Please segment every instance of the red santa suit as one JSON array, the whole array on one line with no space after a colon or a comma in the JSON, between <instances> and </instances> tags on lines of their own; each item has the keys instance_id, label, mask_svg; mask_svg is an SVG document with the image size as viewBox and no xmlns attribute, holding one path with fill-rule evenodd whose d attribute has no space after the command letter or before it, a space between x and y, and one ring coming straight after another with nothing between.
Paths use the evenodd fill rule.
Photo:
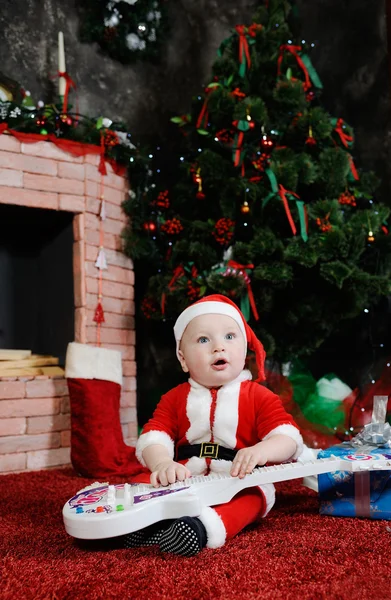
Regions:
<instances>
[{"instance_id":1,"label":"red santa suit","mask_svg":"<svg viewBox=\"0 0 391 600\"><path fill-rule=\"evenodd\" d=\"M198 444L202 442L215 442L226 448L238 450L252 446L275 435L282 434L290 437L297 443L297 449L292 459L298 458L302 450L302 438L291 416L286 413L278 396L274 394L266 388L252 381L250 371L244 370L235 380L218 388L209 389L191 379L187 382L176 387L163 396L152 417L145 426L136 446L136 455L140 462L145 465L142 455L143 450L150 445L159 444L166 447L171 458L175 460L176 450L179 446ZM204 507L199 517L205 527L207 534L207 547L218 548L247 525L266 515L275 503L275 489L271 483L254 488L247 488L241 492L228 503L212 507ZM178 461L187 466L193 475L204 475L208 473L229 473L232 465L232 461L208 459L193 456L189 459Z\"/></svg>"}]
</instances>

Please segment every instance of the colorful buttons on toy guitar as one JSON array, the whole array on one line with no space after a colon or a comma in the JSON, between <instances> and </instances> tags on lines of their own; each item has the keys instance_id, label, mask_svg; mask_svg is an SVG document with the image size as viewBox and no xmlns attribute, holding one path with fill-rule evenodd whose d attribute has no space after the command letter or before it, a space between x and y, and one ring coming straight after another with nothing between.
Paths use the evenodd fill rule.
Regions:
<instances>
[{"instance_id":1,"label":"colorful buttons on toy guitar","mask_svg":"<svg viewBox=\"0 0 391 600\"><path fill-rule=\"evenodd\" d=\"M76 509L76 513L82 513L84 512L83 507L77 507Z\"/></svg>"},{"instance_id":2,"label":"colorful buttons on toy guitar","mask_svg":"<svg viewBox=\"0 0 391 600\"><path fill-rule=\"evenodd\" d=\"M99 513L100 513L104 512L104 508L103 506L99 506L96 508L96 512Z\"/></svg>"},{"instance_id":3,"label":"colorful buttons on toy guitar","mask_svg":"<svg viewBox=\"0 0 391 600\"><path fill-rule=\"evenodd\" d=\"M117 511L122 511L124 510L124 506L122 505L117 505L116 508Z\"/></svg>"}]
</instances>

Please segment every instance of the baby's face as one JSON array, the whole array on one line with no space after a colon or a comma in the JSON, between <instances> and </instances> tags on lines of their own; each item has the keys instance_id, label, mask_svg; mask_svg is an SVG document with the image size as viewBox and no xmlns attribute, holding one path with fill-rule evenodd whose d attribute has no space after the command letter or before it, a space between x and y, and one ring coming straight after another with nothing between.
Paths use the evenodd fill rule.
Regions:
<instances>
[{"instance_id":1,"label":"baby's face","mask_svg":"<svg viewBox=\"0 0 391 600\"><path fill-rule=\"evenodd\" d=\"M190 373L191 378L206 387L218 387L235 379L243 369L246 353L247 344L241 331L236 321L229 316L214 314L196 316L186 328L181 341L179 353L181 365L184 371Z\"/></svg>"}]
</instances>

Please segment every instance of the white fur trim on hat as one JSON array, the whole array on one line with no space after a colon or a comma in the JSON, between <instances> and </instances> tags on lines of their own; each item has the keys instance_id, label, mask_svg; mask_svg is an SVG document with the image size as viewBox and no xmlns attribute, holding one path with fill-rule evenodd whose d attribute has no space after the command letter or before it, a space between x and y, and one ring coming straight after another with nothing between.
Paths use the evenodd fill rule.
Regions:
<instances>
[{"instance_id":1,"label":"white fur trim on hat","mask_svg":"<svg viewBox=\"0 0 391 600\"><path fill-rule=\"evenodd\" d=\"M295 441L297 445L296 451L290 460L296 460L303 450L303 440L301 435L297 428L290 424L284 424L275 428L271 431L263 438L264 440L269 439L275 435L285 435L289 437Z\"/></svg>"},{"instance_id":2,"label":"white fur trim on hat","mask_svg":"<svg viewBox=\"0 0 391 600\"><path fill-rule=\"evenodd\" d=\"M110 381L122 385L122 367L121 352L113 350L74 342L68 344L66 356L65 377L75 379L93 379Z\"/></svg>"},{"instance_id":3,"label":"white fur trim on hat","mask_svg":"<svg viewBox=\"0 0 391 600\"><path fill-rule=\"evenodd\" d=\"M171 438L166 432L157 430L152 430L144 434L141 434L136 444L136 457L143 466L147 466L142 456L144 449L152 445L161 445L165 447L168 451L169 457L173 459L174 455L174 442Z\"/></svg>"},{"instance_id":4,"label":"white fur trim on hat","mask_svg":"<svg viewBox=\"0 0 391 600\"><path fill-rule=\"evenodd\" d=\"M208 314L215 314L229 316L237 323L246 341L248 341L244 324L240 311L229 304L222 301L207 301L194 304L185 309L179 316L174 326L174 334L176 342L177 352L178 359L179 346L184 332L187 326L195 317Z\"/></svg>"}]
</instances>

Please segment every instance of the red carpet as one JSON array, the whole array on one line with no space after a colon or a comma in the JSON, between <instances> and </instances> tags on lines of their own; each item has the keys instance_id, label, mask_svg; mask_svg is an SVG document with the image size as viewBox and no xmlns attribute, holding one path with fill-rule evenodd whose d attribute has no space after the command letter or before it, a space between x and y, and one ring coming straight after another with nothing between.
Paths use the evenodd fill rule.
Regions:
<instances>
[{"instance_id":1,"label":"red carpet","mask_svg":"<svg viewBox=\"0 0 391 600\"><path fill-rule=\"evenodd\" d=\"M278 485L277 506L260 525L241 534L218 550L205 550L198 556L188 559L160 554L156 548L129 550L106 550L80 547L63 530L61 511L63 504L78 490L92 481L77 477L70 469L0 476L0 539L1 563L0 600L101 600L117 599L126 600L154 600L158 599L215 600L269 599L274 600L351 600L360 599L383 600L390 597L391 557L391 522L327 517L318 515L318 501L315 493L302 487L298 481Z\"/></svg>"}]
</instances>

